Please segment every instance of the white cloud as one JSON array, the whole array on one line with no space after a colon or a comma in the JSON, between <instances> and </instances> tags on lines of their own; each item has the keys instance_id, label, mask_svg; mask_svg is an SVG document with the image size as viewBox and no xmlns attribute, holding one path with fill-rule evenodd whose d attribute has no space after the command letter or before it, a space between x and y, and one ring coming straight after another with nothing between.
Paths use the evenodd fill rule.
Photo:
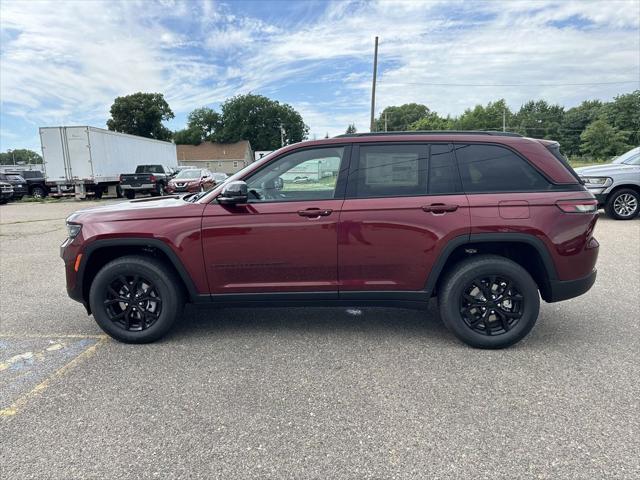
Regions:
<instances>
[{"instance_id":1,"label":"white cloud","mask_svg":"<svg viewBox=\"0 0 640 480\"><path fill-rule=\"evenodd\" d=\"M336 86L328 97L324 89L311 88L294 103L318 137L340 133L354 120L361 131L367 128L373 36L380 36L380 63L377 110L409 101L423 103L443 114L459 114L467 107L504 97L515 108L530 98L542 98L570 106L586 98L604 98L639 87L633 84L555 87L527 86L531 84L579 83L623 81L640 78L640 1L634 0L615 2L554 1L452 2L382 1L373 3L338 1L327 4L324 12L309 23L307 13L298 21L271 22L237 14L233 4L166 0L155 4L144 0L120 2L1 2L0 95L4 114L20 118L35 125L62 123L104 124L113 97L138 91L162 91L176 113L185 113L199 106L219 102L237 93L262 92L282 98L298 83ZM460 87L428 84L526 84L518 87Z\"/></svg>"}]
</instances>

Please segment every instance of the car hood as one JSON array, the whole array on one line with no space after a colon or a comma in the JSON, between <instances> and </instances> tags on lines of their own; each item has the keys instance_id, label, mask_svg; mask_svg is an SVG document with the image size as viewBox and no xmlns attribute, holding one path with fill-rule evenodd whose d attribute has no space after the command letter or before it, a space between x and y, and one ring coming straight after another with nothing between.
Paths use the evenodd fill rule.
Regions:
<instances>
[{"instance_id":1,"label":"car hood","mask_svg":"<svg viewBox=\"0 0 640 480\"><path fill-rule=\"evenodd\" d=\"M581 176L606 176L633 171L639 169L639 167L634 165L614 164L604 164L606 165L601 165L582 167L576 168L575 171Z\"/></svg>"},{"instance_id":2,"label":"car hood","mask_svg":"<svg viewBox=\"0 0 640 480\"><path fill-rule=\"evenodd\" d=\"M98 222L155 219L164 218L168 219L175 218L181 218L187 216L201 216L205 205L197 203L190 203L177 196L168 196L159 198L147 198L106 205L80 210L75 212L68 217L67 221L72 222L83 223L96 221Z\"/></svg>"}]
</instances>

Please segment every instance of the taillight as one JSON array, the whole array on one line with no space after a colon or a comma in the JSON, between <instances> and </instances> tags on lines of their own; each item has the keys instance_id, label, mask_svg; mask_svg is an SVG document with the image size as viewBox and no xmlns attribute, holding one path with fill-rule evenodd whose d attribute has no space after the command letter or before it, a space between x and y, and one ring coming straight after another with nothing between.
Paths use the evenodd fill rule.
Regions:
<instances>
[{"instance_id":1,"label":"taillight","mask_svg":"<svg viewBox=\"0 0 640 480\"><path fill-rule=\"evenodd\" d=\"M151 182L155 182L156 181L156 177L154 175L150 175L150 180Z\"/></svg>"},{"instance_id":2,"label":"taillight","mask_svg":"<svg viewBox=\"0 0 640 480\"><path fill-rule=\"evenodd\" d=\"M593 213L597 211L598 204L596 199L585 199L583 200L560 200L555 203L563 212L568 213Z\"/></svg>"}]
</instances>

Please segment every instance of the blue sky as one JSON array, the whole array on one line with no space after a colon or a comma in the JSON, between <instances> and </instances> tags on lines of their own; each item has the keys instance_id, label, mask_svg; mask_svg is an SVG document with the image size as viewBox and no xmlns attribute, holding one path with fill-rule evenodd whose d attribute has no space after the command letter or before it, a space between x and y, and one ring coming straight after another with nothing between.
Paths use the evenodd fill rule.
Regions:
<instances>
[{"instance_id":1,"label":"blue sky","mask_svg":"<svg viewBox=\"0 0 640 480\"><path fill-rule=\"evenodd\" d=\"M491 2L433 1L214 1L132 0L121 2L80 1L1 1L0 10L0 150L25 147L39 150L38 126L89 124L104 128L114 97L139 91L162 92L177 116L167 126L172 129L183 128L189 111L205 105L216 108L228 97L253 91L294 106L310 127L310 138L342 133L351 121L363 132L368 127L373 37L380 36L379 78L377 108L409 102L423 103L439 113L457 115L467 107L504 97L514 110L529 99L541 99L571 107L588 98L605 99L640 88L640 1L495 1Z\"/></svg>"}]
</instances>

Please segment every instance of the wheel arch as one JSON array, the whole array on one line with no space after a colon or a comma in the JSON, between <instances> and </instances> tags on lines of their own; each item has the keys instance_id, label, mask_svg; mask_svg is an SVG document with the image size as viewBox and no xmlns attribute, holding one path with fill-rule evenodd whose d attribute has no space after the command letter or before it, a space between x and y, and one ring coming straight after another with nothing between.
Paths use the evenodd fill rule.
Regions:
<instances>
[{"instance_id":1,"label":"wheel arch","mask_svg":"<svg viewBox=\"0 0 640 480\"><path fill-rule=\"evenodd\" d=\"M473 234L456 237L446 244L433 267L426 282L425 290L429 296L435 295L448 271L458 262L475 254L495 254L511 259L527 270L537 284L543 299L548 302L552 296L552 283L557 280L557 273L551 255L543 241L532 235L520 233L488 233L484 234Z\"/></svg>"},{"instance_id":2,"label":"wheel arch","mask_svg":"<svg viewBox=\"0 0 640 480\"><path fill-rule=\"evenodd\" d=\"M181 281L181 287L191 302L201 301L203 297L210 297L198 294L192 279L176 253L164 242L157 239L135 238L117 239L98 240L90 244L83 252L84 259L78 272L78 281L82 288L82 298L88 306L89 289L98 271L109 262L117 258L129 255L140 255L155 258L161 261L171 269Z\"/></svg>"}]
</instances>

